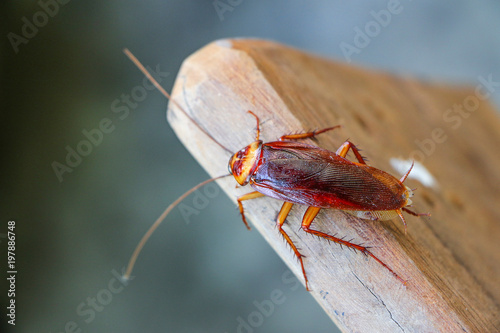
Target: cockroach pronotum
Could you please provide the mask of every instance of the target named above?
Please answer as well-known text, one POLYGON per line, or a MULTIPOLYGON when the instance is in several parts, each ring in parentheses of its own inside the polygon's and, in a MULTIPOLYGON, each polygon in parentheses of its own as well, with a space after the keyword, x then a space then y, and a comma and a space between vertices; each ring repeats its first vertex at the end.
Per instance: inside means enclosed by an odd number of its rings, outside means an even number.
POLYGON ((206 180, 188 191, 168 207, 143 237, 132 255, 124 278, 129 278, 138 255, 148 238, 174 207, 192 192, 211 181, 232 175, 240 186, 244 186, 249 184, 255 191, 243 195, 237 198, 238 207, 246 227, 250 229, 244 214, 243 201, 267 196, 284 201, 276 221, 278 230, 292 249, 300 263, 305 282, 306 289, 310 291, 303 260, 303 256, 282 227, 293 205, 299 204, 308 206, 302 220, 302 229, 306 232, 329 240, 359 251, 371 257, 384 267, 405 285, 404 280, 366 247, 310 228, 320 209, 339 209, 363 219, 378 221, 388 220, 399 216, 407 230, 403 211, 415 216, 429 216, 429 213, 415 213, 407 208, 412 202, 413 191, 403 184, 412 169, 413 165, 400 180, 385 172, 367 165, 356 146, 350 141, 345 141, 335 153, 325 149, 294 141, 313 137, 340 127, 336 126, 316 131, 281 136, 277 141, 264 143, 259 138, 260 134, 259 117, 251 111, 247 111, 256 118, 257 125, 255 141, 234 154, 218 142, 194 121, 182 107, 174 101, 130 52, 125 48, 125 53, 159 90, 201 130, 220 146, 232 154, 228 165, 230 174, 206 180), (345 158, 350 149, 359 162, 351 161, 345 158))

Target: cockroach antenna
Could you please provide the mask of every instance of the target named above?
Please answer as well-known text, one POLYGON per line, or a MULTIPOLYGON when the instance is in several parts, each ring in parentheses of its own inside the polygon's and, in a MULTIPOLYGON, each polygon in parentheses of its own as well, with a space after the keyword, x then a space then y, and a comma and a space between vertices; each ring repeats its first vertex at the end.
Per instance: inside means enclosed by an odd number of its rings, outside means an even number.
POLYGON ((216 140, 191 117, 175 100, 171 98, 170 94, 167 93, 163 88, 140 62, 126 47, 123 51, 128 58, 138 67, 141 71, 161 93, 187 116, 202 132, 213 140, 217 144, 226 151, 233 155, 233 152, 224 146, 216 140))
MULTIPOLYGON (((182 195, 166 208, 165 210, 158 218, 145 234, 136 247, 130 259, 125 273, 122 278, 127 281, 130 277, 136 261, 143 247, 153 233, 164 220, 172 210, 174 208, 188 196, 195 191, 205 185, 216 180, 226 177, 231 176, 231 174, 220 176, 206 180, 195 186, 182 195)), ((124 52, 127 56, 141 71, 162 94, 177 107, 204 133, 225 150, 232 154, 231 151, 218 142, 190 117, 188 113, 174 100, 171 97, 138 60, 128 49, 124 49, 124 52)))
POLYGON ((164 220, 172 210, 174 208, 188 196, 195 191, 205 185, 213 181, 226 177, 231 175, 228 174, 206 180, 192 188, 186 192, 167 207, 145 234, 141 240, 136 247, 130 259, 125 273, 122 278, 127 281, 130 277, 136 261, 143 247, 148 240, 152 234, 164 220))

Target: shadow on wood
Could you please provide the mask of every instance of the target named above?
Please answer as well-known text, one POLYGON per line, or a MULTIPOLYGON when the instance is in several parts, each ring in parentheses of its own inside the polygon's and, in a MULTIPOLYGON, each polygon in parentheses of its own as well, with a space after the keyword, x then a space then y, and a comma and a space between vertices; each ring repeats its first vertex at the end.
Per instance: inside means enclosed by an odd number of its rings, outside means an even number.
MULTIPOLYGON (((450 88, 341 64, 314 56, 271 42, 255 40, 221 40, 208 45, 188 58, 183 64, 172 93, 173 98, 185 108, 194 120, 223 145, 235 152, 254 140, 255 119, 245 111, 252 110, 261 118, 261 140, 272 141, 284 134, 342 124, 343 129, 319 136, 315 144, 333 151, 348 138, 362 148, 369 164, 399 177, 391 165, 391 159, 418 160, 424 167, 416 175, 426 168, 436 181, 434 185, 425 185, 414 179, 407 179, 407 187, 418 188, 413 199, 415 211, 432 213, 432 219, 423 219, 407 216, 408 235, 399 220, 376 222, 359 219, 338 210, 321 210, 314 225, 319 230, 372 246, 372 252, 409 282, 406 287, 373 259, 298 231, 305 207, 294 206, 285 228, 296 245, 302 249, 312 294, 341 330, 363 332, 383 331, 430 332, 491 332, 500 330, 499 304, 500 296, 500 214, 496 206, 499 202, 500 124, 498 116, 486 100, 487 87, 475 89, 450 88)), ((171 103, 168 118, 180 139, 205 169, 214 177, 226 173, 229 154, 214 143, 171 103)), ((277 231, 274 220, 282 203, 269 197, 244 202, 247 216, 302 282, 300 265, 277 231)), ((235 189, 235 180, 230 178, 218 182, 232 199, 250 190, 245 188, 235 189)))

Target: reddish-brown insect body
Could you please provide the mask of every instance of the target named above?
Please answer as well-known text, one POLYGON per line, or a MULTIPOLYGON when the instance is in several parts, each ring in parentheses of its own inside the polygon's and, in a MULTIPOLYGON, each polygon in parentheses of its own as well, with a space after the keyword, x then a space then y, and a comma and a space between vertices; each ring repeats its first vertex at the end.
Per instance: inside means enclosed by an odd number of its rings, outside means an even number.
MULTIPOLYGON (((278 141, 263 143, 260 139, 259 119, 253 112, 247 111, 257 118, 257 128, 255 141, 234 154, 229 160, 229 172, 241 186, 249 184, 256 191, 240 196, 237 200, 244 224, 250 229, 245 217, 242 201, 267 196, 285 201, 278 215, 276 223, 279 231, 293 250, 300 262, 307 290, 309 289, 302 255, 282 227, 293 205, 298 204, 309 206, 304 215, 302 222, 302 229, 307 232, 357 250, 370 256, 391 272, 397 278, 404 283, 403 279, 365 247, 310 228, 311 223, 321 209, 328 208, 339 209, 361 218, 373 220, 387 220, 399 216, 407 229, 402 211, 417 216, 426 216, 430 214, 417 214, 406 208, 411 202, 412 190, 403 184, 412 168, 399 180, 385 172, 367 165, 356 147, 347 140, 335 153, 321 148, 293 141, 300 139, 311 138, 341 126, 336 126, 317 131, 281 136, 278 141), (349 150, 353 152, 359 162, 352 162, 345 158, 349 150)), ((151 227, 138 244, 130 260, 124 278, 129 278, 140 251, 152 233, 176 205, 188 195, 205 184, 225 176, 210 179, 192 188, 170 205, 151 227)), ((127 55, 162 93, 188 117, 188 113, 178 105, 128 50, 123 50, 127 55)), ((193 120, 194 124, 224 150, 233 153, 216 140, 193 120)))
POLYGON ((367 248, 321 232, 310 228, 312 222, 321 208, 341 209, 357 217, 374 220, 386 220, 400 216, 406 226, 402 211, 418 216, 428 214, 417 214, 404 207, 411 205, 412 190, 403 184, 411 169, 399 180, 383 171, 367 165, 356 147, 348 140, 334 153, 322 148, 288 140, 294 140, 312 137, 338 127, 333 127, 314 132, 283 136, 277 141, 265 143, 259 140, 259 119, 253 112, 248 111, 257 118, 257 136, 255 141, 232 156, 229 162, 229 169, 239 184, 243 186, 248 184, 257 191, 238 197, 239 208, 243 219, 248 228, 241 201, 267 196, 285 201, 277 218, 277 224, 280 232, 292 248, 300 261, 307 288, 308 282, 302 259, 303 255, 298 250, 282 227, 293 204, 300 204, 309 206, 303 218, 302 230, 358 250, 372 257, 385 267, 400 280, 405 282, 384 263, 370 252, 367 248), (345 158, 350 148, 358 159, 358 163, 350 161, 345 158))

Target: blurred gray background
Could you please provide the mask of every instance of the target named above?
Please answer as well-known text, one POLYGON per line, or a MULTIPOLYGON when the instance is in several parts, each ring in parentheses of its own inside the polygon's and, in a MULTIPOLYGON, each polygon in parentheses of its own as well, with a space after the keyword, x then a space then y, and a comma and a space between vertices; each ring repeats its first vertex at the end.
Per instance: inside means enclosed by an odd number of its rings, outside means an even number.
MULTIPOLYGON (((1 55, 2 104, 1 115, 3 156, 1 176, 0 267, 5 268, 7 220, 15 220, 17 241, 16 332, 62 332, 80 328, 82 332, 235 332, 243 320, 240 332, 332 332, 337 329, 302 286, 295 289, 286 267, 256 231, 248 232, 243 225, 235 207, 221 192, 209 199, 208 205, 186 220, 177 209, 152 237, 138 261, 133 280, 125 287, 116 279, 140 238, 165 207, 190 187, 208 177, 180 144, 165 120, 166 100, 156 91, 151 92, 122 119, 113 110, 113 102, 142 83, 142 76, 122 53, 124 47, 130 48, 143 63, 170 73, 161 84, 169 91, 184 58, 213 40, 229 37, 254 37, 270 39, 341 61, 447 83, 476 85, 478 75, 500 81, 500 2, 455 0, 437 1, 399 1, 398 11, 362 49, 348 58, 341 50, 341 43, 354 44, 356 29, 361 29, 395 1, 304 1, 220 0, 216 11, 213 1, 40 1, 5 1, 2 5, 2 25, 4 32, 1 55), (115 127, 79 164, 59 180, 52 167, 53 162, 65 163, 67 145, 74 150, 85 137, 82 131, 96 129, 104 118, 110 119, 115 127), (282 292, 284 302, 260 311, 258 304, 267 304, 274 289, 282 292)), ((7 300, 5 280, 1 280, 2 321, 7 300)), ((192 196, 184 203, 194 208, 192 196)), ((222 172, 226 170, 226 160, 220 161, 222 172)), ((498 91, 493 97, 498 106, 498 91)))

